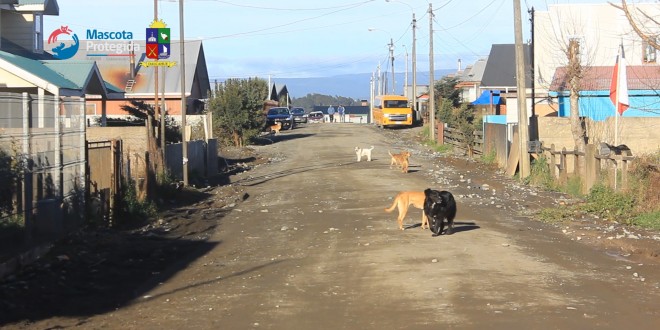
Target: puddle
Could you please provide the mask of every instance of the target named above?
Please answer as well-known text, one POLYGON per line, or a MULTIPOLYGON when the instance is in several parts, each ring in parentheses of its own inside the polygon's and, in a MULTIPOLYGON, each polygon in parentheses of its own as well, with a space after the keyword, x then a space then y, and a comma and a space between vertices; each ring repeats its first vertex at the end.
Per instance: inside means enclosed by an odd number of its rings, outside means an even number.
POLYGON ((615 252, 606 251, 605 254, 615 259, 616 260, 630 262, 630 260, 625 257, 627 256, 623 256, 619 253, 615 252))

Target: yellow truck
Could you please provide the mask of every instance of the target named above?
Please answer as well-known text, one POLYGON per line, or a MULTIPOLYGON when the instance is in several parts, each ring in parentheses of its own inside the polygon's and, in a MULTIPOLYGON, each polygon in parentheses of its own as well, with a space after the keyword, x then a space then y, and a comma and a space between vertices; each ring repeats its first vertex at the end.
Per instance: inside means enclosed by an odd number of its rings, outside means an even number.
POLYGON ((375 124, 380 127, 399 126, 408 126, 412 127, 414 122, 413 109, 409 106, 407 97, 399 95, 380 95, 376 97, 372 106, 372 111, 375 124))

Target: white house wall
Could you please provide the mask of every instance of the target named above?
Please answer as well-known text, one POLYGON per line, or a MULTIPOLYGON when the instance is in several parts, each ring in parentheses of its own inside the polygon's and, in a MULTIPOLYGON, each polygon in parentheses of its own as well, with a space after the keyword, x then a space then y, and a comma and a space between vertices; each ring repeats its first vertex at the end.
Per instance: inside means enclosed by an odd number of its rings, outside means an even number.
MULTIPOLYGON (((567 65, 566 49, 570 38, 577 38, 581 44, 581 58, 583 66, 613 66, 616 58, 618 47, 622 42, 625 50, 627 63, 631 65, 643 65, 642 39, 635 33, 622 11, 607 3, 600 4, 563 4, 549 5, 547 11, 537 11, 535 17, 535 52, 536 86, 539 91, 546 90, 549 86, 556 68, 567 65)), ((638 12, 638 9, 646 13, 651 17, 658 17, 660 13, 660 4, 629 4, 630 12, 638 12)), ((636 19, 644 29, 649 30, 656 35, 660 34, 660 27, 640 14, 636 14, 636 19)))

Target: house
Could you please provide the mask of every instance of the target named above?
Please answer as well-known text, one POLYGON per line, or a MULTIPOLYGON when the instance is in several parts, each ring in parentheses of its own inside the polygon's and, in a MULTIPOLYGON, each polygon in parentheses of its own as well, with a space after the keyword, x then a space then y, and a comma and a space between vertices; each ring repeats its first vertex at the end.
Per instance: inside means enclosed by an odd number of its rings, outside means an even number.
MULTIPOLYGON (((501 115, 508 114, 511 122, 517 122, 517 116, 512 113, 508 113, 507 108, 517 108, 516 100, 518 93, 517 86, 516 67, 515 44, 493 44, 487 60, 485 66, 479 89, 481 92, 476 100, 471 103, 481 110, 482 115, 501 115)), ((523 45, 525 61, 525 72, 531 71, 530 53, 530 49, 529 45, 523 45)), ((526 90, 525 94, 528 98, 531 93, 531 77, 526 74, 525 79, 526 90)), ((527 101, 527 110, 531 115, 531 101, 527 101)))
MULTIPOLYGON (((570 42, 578 43, 581 65, 586 68, 584 86, 591 92, 602 93, 611 80, 611 73, 621 44, 629 67, 629 84, 636 85, 637 81, 631 81, 637 73, 644 74, 640 79, 653 84, 652 77, 646 77, 645 73, 660 70, 657 59, 657 50, 652 47, 636 33, 622 11, 608 3, 604 2, 599 4, 549 4, 546 11, 535 11, 532 18, 534 25, 534 47, 535 95, 539 101, 535 109, 547 109, 546 113, 562 116, 568 113, 563 102, 564 93, 552 93, 565 91, 563 84, 565 72, 564 68, 568 62, 566 50, 570 42), (559 110, 558 105, 564 107, 559 110)), ((636 14, 635 19, 651 37, 660 35, 660 26, 652 18, 660 16, 660 6, 654 3, 628 3, 628 8, 636 14)), ((608 112, 603 110, 589 109, 581 107, 580 111, 589 112, 599 118, 608 112)), ((584 106, 600 104, 606 108, 612 106, 602 102, 592 103, 595 99, 585 100, 584 106)), ((646 86, 646 90, 659 89, 660 85, 656 81, 654 85, 646 86)), ((626 111, 625 117, 643 113, 626 111)), ((636 89, 638 94, 643 90, 636 89)), ((643 105, 648 102, 640 101, 643 105)), ((612 116, 614 111, 609 111, 612 116)))
MULTIPOLYGON (((108 82, 124 91, 124 98, 113 100, 104 105, 98 98, 89 97, 86 102, 87 115, 93 118, 98 118, 102 121, 103 114, 109 117, 124 117, 128 114, 120 108, 131 100, 139 100, 153 104, 156 98, 155 85, 155 68, 159 67, 158 80, 159 100, 168 114, 180 122, 181 115, 181 80, 180 41, 174 41, 170 42, 170 57, 165 60, 159 60, 166 66, 152 66, 150 61, 146 59, 146 46, 144 41, 118 40, 114 48, 124 56, 107 56, 105 48, 100 48, 88 50, 79 50, 71 60, 93 59, 97 64, 100 72, 108 82)), ((187 115, 199 114, 203 112, 206 99, 211 88, 208 74, 202 42, 198 40, 185 42, 185 79, 186 111, 187 115)), ((81 43, 86 44, 88 40, 81 40, 81 43)))
POLYGON ((465 70, 459 70, 455 76, 458 80, 456 87, 460 92, 460 96, 461 102, 466 102, 468 103, 473 102, 482 94, 479 90, 487 62, 487 58, 477 60, 473 65, 466 66, 465 70))
POLYGON ((44 54, 44 49, 43 42, 46 37, 43 32, 43 15, 59 15, 59 7, 56 0, 2 0, 0 3, 0 50, 25 57, 43 59, 53 58, 48 54, 44 54))
MULTIPOLYGON (((589 118, 596 121, 602 121, 615 115, 615 109, 609 95, 612 78, 613 66, 593 66, 584 68, 583 76, 580 81, 580 93, 579 102, 580 116, 589 118)), ((656 110, 659 99, 657 93, 657 87, 660 87, 660 67, 650 70, 648 66, 638 65, 634 66, 627 66, 627 83, 630 107, 621 115, 625 117, 660 117, 660 113, 656 110)), ((570 92, 568 88, 567 67, 561 67, 556 70, 550 89, 550 96, 557 99, 557 117, 569 117, 571 112, 570 103, 570 92)))
POLYGON ((286 106, 288 107, 291 103, 291 98, 289 94, 288 89, 286 85, 281 85, 273 84, 270 87, 269 95, 268 99, 277 102, 279 106, 286 106))

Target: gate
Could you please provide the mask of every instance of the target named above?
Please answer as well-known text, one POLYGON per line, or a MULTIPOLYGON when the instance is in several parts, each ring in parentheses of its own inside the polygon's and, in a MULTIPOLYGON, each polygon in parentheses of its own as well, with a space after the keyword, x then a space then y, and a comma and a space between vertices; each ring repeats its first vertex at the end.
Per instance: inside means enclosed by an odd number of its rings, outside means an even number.
POLYGON ((87 180, 89 208, 90 221, 100 221, 103 225, 112 226, 113 217, 116 212, 117 202, 121 193, 122 163, 122 154, 123 144, 121 140, 111 140, 107 141, 87 142, 87 146, 86 150, 88 159, 87 180))

